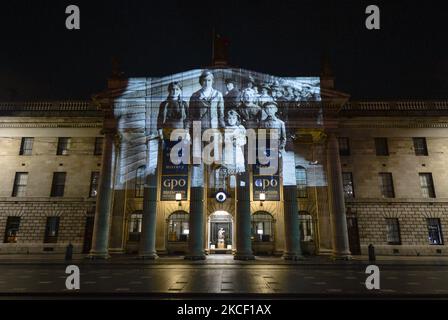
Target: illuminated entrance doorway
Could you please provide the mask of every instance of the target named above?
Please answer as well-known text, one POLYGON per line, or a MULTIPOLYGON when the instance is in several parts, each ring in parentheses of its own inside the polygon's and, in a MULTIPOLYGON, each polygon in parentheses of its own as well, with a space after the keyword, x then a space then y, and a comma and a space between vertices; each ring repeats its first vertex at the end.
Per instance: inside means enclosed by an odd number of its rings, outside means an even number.
POLYGON ((209 216, 208 227, 208 248, 210 253, 232 253, 234 239, 233 220, 231 214, 225 211, 217 211, 209 216))

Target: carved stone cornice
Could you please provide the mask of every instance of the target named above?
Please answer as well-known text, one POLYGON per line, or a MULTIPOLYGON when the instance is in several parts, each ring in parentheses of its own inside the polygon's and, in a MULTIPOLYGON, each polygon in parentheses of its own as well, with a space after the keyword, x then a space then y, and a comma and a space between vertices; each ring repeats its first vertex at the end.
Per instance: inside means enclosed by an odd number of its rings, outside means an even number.
POLYGON ((370 128, 374 129, 379 128, 448 128, 448 117, 444 117, 447 119, 443 119, 431 117, 415 119, 416 118, 410 119, 405 119, 378 117, 364 117, 366 118, 346 119, 340 119, 338 127, 341 128, 370 128))

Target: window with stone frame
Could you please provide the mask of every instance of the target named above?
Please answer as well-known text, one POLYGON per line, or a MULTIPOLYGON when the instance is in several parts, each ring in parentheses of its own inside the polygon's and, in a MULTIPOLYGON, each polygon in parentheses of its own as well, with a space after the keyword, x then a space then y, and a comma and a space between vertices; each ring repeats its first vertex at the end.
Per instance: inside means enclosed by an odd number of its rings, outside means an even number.
POLYGON ((142 212, 136 212, 131 214, 129 221, 128 238, 128 240, 134 242, 138 242, 140 239, 142 228, 142 216, 143 216, 142 212))
POLYGON ((16 243, 17 241, 17 237, 19 229, 21 217, 12 216, 8 216, 5 229, 4 239, 4 243, 16 243))
POLYGON ((376 155, 379 156, 387 156, 389 155, 388 140, 388 139, 383 137, 379 138, 379 137, 374 139, 375 143, 376 155))
POLYGON ((379 174, 379 180, 381 195, 384 198, 394 198, 395 196, 392 174, 393 173, 383 172, 379 174))
POLYGON ((434 245, 442 245, 444 244, 442 230, 441 223, 439 218, 427 218, 428 237, 429 243, 429 244, 434 245))
POLYGON ((433 178, 431 173, 419 173, 420 186, 422 194, 424 198, 436 198, 435 191, 433 182, 433 178))
POLYGON ((57 243, 59 230, 60 218, 61 217, 54 216, 52 217, 47 217, 45 232, 44 243, 57 243))
POLYGON ((32 151, 33 147, 34 139, 33 137, 23 137, 21 141, 21 143, 19 155, 32 155, 32 151))
POLYGON ((60 137, 58 138, 57 151, 57 155, 67 155, 70 147, 71 139, 72 138, 66 137, 60 137))
POLYGON ((251 237, 253 241, 268 242, 274 241, 274 220, 272 215, 267 212, 255 212, 251 217, 251 222, 252 226, 251 231, 252 234, 251 237))
POLYGON ((428 151, 427 147, 426 138, 422 137, 414 137, 413 140, 415 155, 420 156, 428 156, 428 151))
POLYGON ((307 242, 311 242, 314 241, 314 227, 313 218, 311 214, 309 212, 305 211, 299 211, 299 221, 300 235, 301 241, 307 242))
POLYGON ((168 218, 168 241, 173 242, 184 242, 188 241, 189 233, 189 217, 187 212, 182 211, 178 211, 171 214, 168 218))
POLYGON ((298 197, 301 198, 306 198, 308 197, 307 190, 307 173, 305 168, 301 166, 296 166, 296 181, 298 197))
POLYGON ((103 144, 104 138, 102 137, 96 137, 95 140, 94 151, 94 155, 102 155, 103 148, 103 144))
POLYGON ((89 195, 91 197, 96 197, 97 193, 98 186, 99 180, 99 171, 95 171, 91 172, 90 190, 89 195))
POLYGON ((138 198, 142 198, 144 195, 145 174, 146 169, 145 165, 138 167, 136 171, 135 186, 135 197, 138 198))
POLYGON ((350 154, 350 147, 349 138, 347 137, 340 137, 338 138, 339 148, 339 152, 340 156, 349 156, 350 154))
POLYGON ((353 177, 351 172, 342 172, 343 187, 344 195, 346 199, 354 198, 355 196, 354 190, 353 177))
POLYGON ((14 182, 12 194, 12 197, 22 197, 26 196, 26 192, 28 177, 28 172, 16 172, 14 182))
POLYGON ((399 222, 398 218, 386 218, 386 224, 387 240, 388 244, 394 245, 398 245, 401 244, 401 239, 399 222))
POLYGON ((64 196, 65 185, 66 177, 66 172, 54 172, 53 177, 51 192, 51 197, 60 197, 64 196))

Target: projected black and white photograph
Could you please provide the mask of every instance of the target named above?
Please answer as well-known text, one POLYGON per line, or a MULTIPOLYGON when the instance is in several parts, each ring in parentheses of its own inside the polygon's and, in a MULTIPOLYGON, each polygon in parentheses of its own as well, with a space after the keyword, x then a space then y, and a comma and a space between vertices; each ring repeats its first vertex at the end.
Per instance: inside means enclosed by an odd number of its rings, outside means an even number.
MULTIPOLYGON (((0 300, 50 301, 110 300, 139 301, 154 315, 178 318, 279 317, 281 309, 298 316, 297 310, 315 310, 304 303, 338 301, 327 310, 353 310, 347 303, 359 301, 448 300, 448 81, 448 49, 443 2, 379 1, 215 1, 20 1, 3 3, 0 12, 0 161, 0 300)), ((404 308, 369 306, 367 313, 404 308)), ((138 310, 137 306, 120 310, 138 310)))

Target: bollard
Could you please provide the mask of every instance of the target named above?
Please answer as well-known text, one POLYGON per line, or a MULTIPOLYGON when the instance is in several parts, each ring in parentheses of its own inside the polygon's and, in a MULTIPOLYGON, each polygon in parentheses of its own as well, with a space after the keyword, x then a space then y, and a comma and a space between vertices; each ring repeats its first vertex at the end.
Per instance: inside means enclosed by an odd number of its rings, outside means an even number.
POLYGON ((70 243, 69 243, 66 248, 65 256, 65 260, 72 260, 73 250, 73 245, 70 243))
POLYGON ((375 246, 374 248, 373 244, 369 244, 368 249, 369 261, 374 261, 376 260, 375 253, 375 246))

